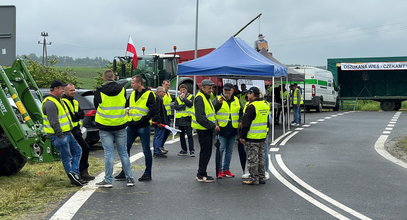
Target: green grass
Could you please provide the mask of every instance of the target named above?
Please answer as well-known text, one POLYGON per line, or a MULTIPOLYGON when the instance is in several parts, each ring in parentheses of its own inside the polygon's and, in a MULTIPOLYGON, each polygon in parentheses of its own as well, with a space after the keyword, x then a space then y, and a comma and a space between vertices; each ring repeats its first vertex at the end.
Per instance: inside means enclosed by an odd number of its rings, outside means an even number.
POLYGON ((96 67, 88 67, 74 66, 70 66, 66 67, 64 66, 62 67, 58 67, 56 68, 63 69, 68 69, 66 68, 72 69, 75 74, 78 78, 80 82, 79 88, 91 89, 95 89, 96 83, 96 79, 94 78, 99 76, 98 72, 99 73, 103 72, 106 68, 96 67))
MULTIPOLYGON (((6 177, 0 177, 0 219, 6 220, 11 219, 19 219, 23 218, 32 219, 44 219, 48 213, 57 207, 57 205, 69 195, 79 190, 81 188, 71 185, 63 168, 61 161, 49 163, 27 163, 20 172, 15 175, 6 177)), ((90 166, 88 171, 92 174, 100 173, 104 168, 103 160, 98 158, 90 157, 89 160, 90 166)))

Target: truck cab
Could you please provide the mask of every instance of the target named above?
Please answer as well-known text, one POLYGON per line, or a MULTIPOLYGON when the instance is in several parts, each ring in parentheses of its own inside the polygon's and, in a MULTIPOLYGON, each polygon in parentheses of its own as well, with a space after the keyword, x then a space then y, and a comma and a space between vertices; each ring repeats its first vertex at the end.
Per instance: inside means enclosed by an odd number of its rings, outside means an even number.
POLYGON ((295 67, 294 69, 298 72, 305 74, 305 89, 303 84, 297 84, 301 89, 303 95, 304 101, 304 106, 305 110, 315 109, 317 112, 321 112, 323 108, 331 108, 337 111, 339 106, 337 100, 338 93, 335 89, 334 83, 333 76, 331 72, 326 70, 313 67, 295 67))

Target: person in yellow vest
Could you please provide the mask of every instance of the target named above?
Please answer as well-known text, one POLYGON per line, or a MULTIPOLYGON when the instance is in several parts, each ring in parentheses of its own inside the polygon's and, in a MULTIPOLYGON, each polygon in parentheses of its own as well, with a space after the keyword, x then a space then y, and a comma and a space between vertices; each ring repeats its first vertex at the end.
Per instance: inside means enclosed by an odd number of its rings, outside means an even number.
POLYGON ((270 107, 264 100, 260 98, 260 90, 256 87, 252 87, 247 91, 247 95, 249 103, 245 109, 241 124, 241 132, 239 137, 239 141, 244 144, 247 156, 247 167, 250 174, 250 178, 243 180, 243 184, 254 185, 261 184, 265 184, 266 177, 265 176, 265 159, 264 146, 267 135, 269 122, 269 117, 270 107))
POLYGON ((62 102, 61 97, 64 91, 66 84, 58 80, 54 80, 51 84, 50 89, 50 95, 44 98, 42 105, 43 129, 51 141, 52 145, 60 152, 62 164, 67 175, 73 185, 81 186, 87 183, 81 179, 79 175, 79 163, 82 151, 78 143, 75 139, 71 132, 72 128, 73 128, 70 115, 69 114, 66 105, 62 102))
POLYGON ((112 179, 114 160, 114 146, 116 145, 118 154, 120 158, 127 182, 127 186, 131 187, 135 184, 131 167, 129 156, 126 150, 127 138, 127 134, 126 129, 128 121, 126 110, 126 94, 125 89, 121 85, 114 81, 116 77, 112 70, 106 70, 103 75, 104 84, 96 89, 94 97, 94 105, 96 109, 95 123, 99 131, 100 138, 104 150, 105 170, 104 180, 95 184, 99 187, 106 188, 112 188, 112 179))
POLYGON ((215 112, 214 107, 210 99, 210 94, 212 91, 214 83, 210 80, 206 79, 201 82, 201 89, 195 97, 194 102, 194 111, 196 113, 192 115, 192 128, 196 129, 198 135, 198 139, 201 148, 199 158, 199 163, 198 172, 196 178, 198 182, 210 183, 214 182, 214 178, 207 175, 207 166, 210 160, 212 152, 213 140, 213 135, 214 131, 219 131, 220 129, 216 121, 215 112))
MULTIPOLYGON (((137 181, 148 181, 152 180, 152 153, 150 147, 150 132, 151 120, 158 121, 158 113, 156 105, 156 96, 153 91, 144 88, 143 83, 143 79, 141 75, 136 75, 132 77, 131 86, 133 90, 130 96, 127 100, 126 106, 130 107, 129 108, 129 123, 127 129, 127 151, 130 156, 130 150, 136 138, 140 137, 142 147, 145 160, 145 170, 142 176, 137 181)), ((125 178, 125 174, 123 170, 114 178, 117 180, 122 180, 125 178)))
POLYGON ((287 97, 287 91, 285 87, 285 84, 282 85, 284 86, 279 85, 274 91, 275 97, 275 102, 278 103, 278 106, 274 119, 275 124, 278 125, 280 124, 280 117, 282 110, 282 109, 286 103, 287 97), (281 88, 283 88, 283 92, 281 92, 281 88))
POLYGON ((82 122, 81 121, 84 117, 84 112, 80 107, 78 101, 74 99, 76 91, 75 86, 70 83, 65 87, 64 94, 62 100, 68 108, 68 111, 71 117, 72 121, 73 128, 71 132, 80 146, 82 150, 82 154, 79 166, 80 177, 88 182, 96 178, 90 175, 88 171, 89 165, 88 161, 90 148, 86 141, 83 139, 81 129, 82 122))
POLYGON ((185 138, 185 134, 187 135, 188 141, 189 152, 191 157, 195 157, 194 142, 192 132, 191 121, 191 117, 194 113, 193 104, 194 99, 193 95, 188 92, 188 87, 184 84, 179 85, 179 91, 182 93, 178 96, 174 102, 174 108, 176 111, 176 115, 175 124, 181 132, 180 131, 180 135, 181 151, 177 154, 180 156, 188 156, 188 150, 185 138))
POLYGON ((301 93, 299 88, 298 87, 297 83, 294 83, 291 87, 292 92, 293 90, 292 100, 294 116, 294 119, 291 124, 293 126, 300 126, 301 124, 301 104, 303 104, 302 94, 301 93))
POLYGON ((221 158, 223 158, 223 165, 221 160, 221 169, 217 175, 218 178, 229 177, 236 177, 230 170, 230 163, 232 155, 234 143, 235 143, 236 139, 239 122, 242 115, 243 109, 238 98, 233 95, 233 85, 230 83, 225 83, 223 86, 223 93, 215 98, 213 101, 214 109, 215 107, 216 117, 217 121, 220 128, 219 134, 220 148, 221 158))
MULTIPOLYGON (((163 98, 162 97, 163 103, 167 112, 167 119, 170 123, 173 116, 172 106, 171 104, 173 101, 173 99, 169 92, 170 85, 170 81, 168 80, 163 80, 162 85, 165 91, 165 94, 163 98)), ((163 138, 164 142, 163 142, 164 144, 170 133, 167 129, 163 138)), ((162 146, 161 150, 163 154, 169 153, 168 152, 168 150, 163 147, 165 146, 162 146)), ((171 123, 167 124, 170 125, 170 124, 171 123)))

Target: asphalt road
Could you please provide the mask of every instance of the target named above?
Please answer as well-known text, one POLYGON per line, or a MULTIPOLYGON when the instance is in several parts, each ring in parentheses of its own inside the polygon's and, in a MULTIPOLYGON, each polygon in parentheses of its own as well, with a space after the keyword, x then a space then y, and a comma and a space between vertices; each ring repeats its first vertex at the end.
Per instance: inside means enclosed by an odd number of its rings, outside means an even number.
MULTIPOLYGON (((392 118, 395 112, 353 112, 345 114, 334 112, 323 112, 306 114, 306 124, 311 126, 291 131, 286 137, 293 135, 289 140, 281 139, 273 148, 279 151, 270 153, 271 163, 270 170, 275 170, 265 185, 249 186, 241 184, 242 172, 238 157, 237 148, 234 149, 231 167, 231 171, 236 174, 236 178, 222 179, 215 183, 198 183, 195 179, 198 163, 198 157, 182 157, 175 155, 180 149, 179 142, 167 145, 169 158, 153 160, 153 180, 149 182, 137 182, 135 187, 126 187, 124 182, 114 182, 112 189, 96 189, 82 205, 79 199, 73 203, 78 205, 76 213, 74 207, 67 207, 74 214, 73 219, 206 219, 210 218, 225 219, 355 219, 407 219, 407 190, 405 186, 407 182, 407 170, 386 160, 375 151, 375 143, 392 118), (302 181, 310 185, 313 189, 307 188, 302 181), (292 173, 301 180, 293 178, 292 173), (286 140, 285 145, 280 144, 286 140)), ((406 133, 407 115, 401 114, 389 136, 388 140, 406 133)), ((214 153, 208 167, 209 175, 215 176, 214 153)), ((135 145, 132 154, 139 153, 141 146, 135 145)), ((137 165, 144 165, 144 157, 133 163, 137 165)), ((282 133, 281 126, 276 129, 276 138, 282 133)), ((195 136, 195 149, 199 153, 199 145, 195 136)), ((134 171, 135 177, 141 176, 141 170, 134 171)), ((101 155, 100 151, 91 154, 101 155)))

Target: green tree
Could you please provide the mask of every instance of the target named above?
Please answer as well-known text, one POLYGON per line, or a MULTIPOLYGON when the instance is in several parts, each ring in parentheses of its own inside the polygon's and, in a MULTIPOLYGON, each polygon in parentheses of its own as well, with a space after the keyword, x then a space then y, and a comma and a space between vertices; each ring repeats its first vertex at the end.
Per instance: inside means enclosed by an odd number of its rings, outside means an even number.
POLYGON ((48 88, 53 80, 60 80, 66 83, 71 83, 75 85, 75 86, 79 86, 79 82, 77 78, 73 69, 68 68, 64 69, 59 68, 55 68, 56 60, 49 60, 49 66, 44 66, 38 62, 28 58, 29 57, 23 57, 23 59, 26 64, 29 71, 39 87, 42 88, 48 88))

